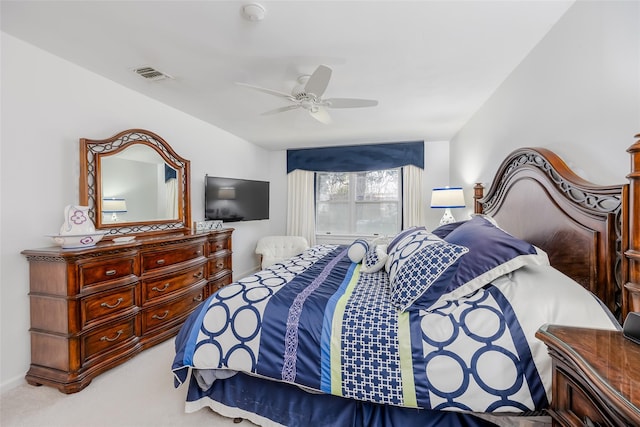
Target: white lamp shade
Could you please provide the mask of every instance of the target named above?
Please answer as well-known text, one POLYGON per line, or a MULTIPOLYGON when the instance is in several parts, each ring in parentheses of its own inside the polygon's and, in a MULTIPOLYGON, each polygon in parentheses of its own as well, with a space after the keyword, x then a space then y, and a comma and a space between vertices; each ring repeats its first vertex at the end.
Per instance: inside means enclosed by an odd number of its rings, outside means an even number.
POLYGON ((103 199, 101 208, 103 213, 122 213, 127 212, 127 208, 125 199, 121 198, 109 198, 107 199, 103 199))
POLYGON ((463 191, 461 187, 443 187, 441 188, 434 188, 432 192, 431 204, 431 208, 465 208, 465 203, 463 191))

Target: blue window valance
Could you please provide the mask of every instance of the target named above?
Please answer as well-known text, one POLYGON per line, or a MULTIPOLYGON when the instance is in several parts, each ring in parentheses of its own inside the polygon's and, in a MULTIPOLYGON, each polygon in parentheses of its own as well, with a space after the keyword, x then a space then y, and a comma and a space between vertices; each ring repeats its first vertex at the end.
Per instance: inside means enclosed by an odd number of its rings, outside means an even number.
POLYGON ((297 169, 318 172, 353 172, 388 169, 411 165, 424 169, 424 141, 409 142, 360 145, 340 146, 304 149, 287 150, 287 174, 297 169))
POLYGON ((171 179, 175 179, 177 176, 177 171, 165 163, 164 167, 165 177, 165 182, 169 181, 171 179))

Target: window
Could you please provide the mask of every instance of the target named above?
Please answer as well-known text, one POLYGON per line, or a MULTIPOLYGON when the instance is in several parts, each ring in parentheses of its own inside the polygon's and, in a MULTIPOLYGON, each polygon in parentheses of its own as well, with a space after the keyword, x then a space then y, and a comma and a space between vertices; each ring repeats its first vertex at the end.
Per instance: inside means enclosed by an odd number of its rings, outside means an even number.
POLYGON ((401 227, 401 177, 400 168, 361 172, 326 172, 316 173, 316 231, 320 234, 342 234, 365 235, 383 234, 390 235, 399 232, 401 227))

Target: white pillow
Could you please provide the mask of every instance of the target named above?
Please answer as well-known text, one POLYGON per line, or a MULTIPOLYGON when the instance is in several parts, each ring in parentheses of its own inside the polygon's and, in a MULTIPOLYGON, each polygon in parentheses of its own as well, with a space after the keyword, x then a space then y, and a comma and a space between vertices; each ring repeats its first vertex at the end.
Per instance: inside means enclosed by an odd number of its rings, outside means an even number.
POLYGON ((363 239, 356 239, 350 246, 348 249, 348 256, 353 263, 360 263, 364 258, 366 254, 369 249, 369 245, 367 241, 363 239))

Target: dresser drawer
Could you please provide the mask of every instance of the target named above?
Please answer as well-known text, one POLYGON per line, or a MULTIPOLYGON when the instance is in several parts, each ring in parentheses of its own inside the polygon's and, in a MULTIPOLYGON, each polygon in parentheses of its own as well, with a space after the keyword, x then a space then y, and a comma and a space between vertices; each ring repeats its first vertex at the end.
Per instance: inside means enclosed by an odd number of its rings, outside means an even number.
POLYGON ((209 287, 211 291, 211 293, 214 293, 232 282, 232 276, 233 275, 229 274, 228 275, 218 278, 209 282, 209 287))
POLYGON ((154 329, 164 326, 184 318, 204 300, 204 286, 206 282, 203 281, 201 286, 194 289, 194 290, 175 300, 146 309, 142 313, 142 333, 143 335, 154 329))
POLYGON ((231 250, 229 241, 228 236, 222 236, 224 237, 214 239, 209 242, 209 254, 212 255, 217 252, 223 251, 227 251, 231 250))
POLYGON ((199 243, 188 245, 181 247, 167 247, 166 249, 147 252, 141 254, 142 274, 175 264, 201 257, 204 255, 204 242, 199 242, 199 243))
POLYGON ((82 359, 83 364, 89 360, 113 349, 120 348, 128 343, 134 345, 137 339, 135 315, 126 319, 110 323, 91 332, 83 336, 82 341, 82 348, 83 352, 82 359))
POLYGON ((208 261, 208 268, 209 278, 215 277, 216 275, 220 275, 221 273, 226 271, 230 272, 232 267, 232 259, 230 253, 224 253, 217 256, 215 255, 211 256, 208 261))
POLYGON ((169 297, 174 293, 190 286, 204 278, 205 266, 203 262, 201 265, 185 270, 180 271, 173 274, 167 274, 157 278, 144 279, 142 282, 142 305, 144 306, 159 299, 169 297))
POLYGON ((79 275, 80 289, 99 285, 105 282, 123 278, 129 276, 135 275, 135 264, 136 260, 135 255, 115 259, 104 260, 93 262, 89 262, 79 265, 78 272, 79 275))
POLYGON ((136 307, 136 300, 135 295, 137 282, 132 285, 112 291, 95 294, 89 297, 83 298, 81 304, 81 315, 82 327, 84 328, 93 323, 114 315, 122 314, 136 307))

